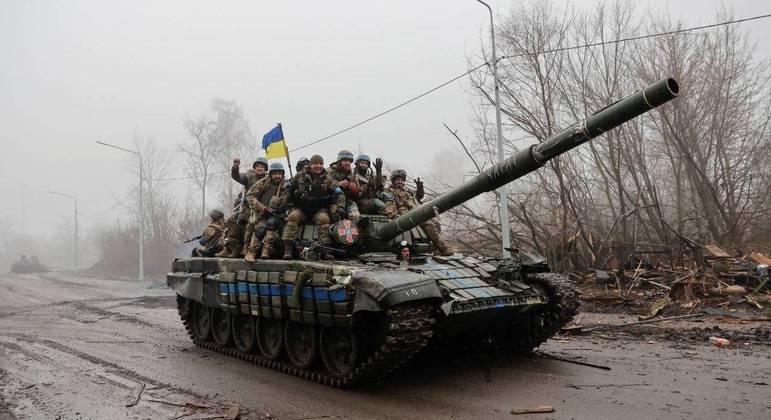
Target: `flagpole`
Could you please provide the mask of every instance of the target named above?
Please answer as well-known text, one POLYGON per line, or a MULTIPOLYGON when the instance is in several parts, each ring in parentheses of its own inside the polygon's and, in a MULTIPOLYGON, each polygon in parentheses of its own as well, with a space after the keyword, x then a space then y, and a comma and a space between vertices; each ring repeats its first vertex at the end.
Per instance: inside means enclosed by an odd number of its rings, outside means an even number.
POLYGON ((287 159, 288 169, 290 174, 290 178, 293 178, 293 174, 291 162, 287 145, 286 144, 286 140, 281 123, 277 123, 278 125, 281 129, 285 151, 286 159, 287 159))

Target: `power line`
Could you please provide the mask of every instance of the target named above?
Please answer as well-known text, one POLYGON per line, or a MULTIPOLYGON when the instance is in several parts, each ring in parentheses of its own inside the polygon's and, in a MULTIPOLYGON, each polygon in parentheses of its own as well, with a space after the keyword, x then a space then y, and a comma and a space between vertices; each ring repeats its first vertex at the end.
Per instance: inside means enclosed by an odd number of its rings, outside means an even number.
POLYGON ((289 152, 297 151, 351 130, 389 113, 440 89, 445 86, 452 83, 465 76, 489 64, 487 61, 447 81, 401 103, 364 120, 337 131, 331 134, 303 145, 293 149, 289 150, 289 152))
POLYGON ((663 36, 678 34, 717 27, 741 23, 749 21, 767 18, 771 17, 771 14, 764 14, 746 18, 687 28, 657 33, 606 41, 602 41, 594 43, 546 50, 529 53, 522 53, 514 55, 500 57, 499 60, 532 55, 552 53, 567 51, 591 47, 614 44, 639 40, 663 36))
POLYGON ((114 210, 119 206, 123 204, 138 188, 139 187, 134 187, 126 196, 115 204, 115 205, 104 211, 96 214, 90 215, 88 214, 78 213, 84 216, 91 217, 99 217, 108 213, 114 210))
MULTIPOLYGON (((508 59, 523 56, 553 53, 597 46, 627 42, 656 37, 677 34, 723 26, 741 23, 754 20, 769 18, 771 14, 764 14, 741 19, 727 21, 676 30, 620 39, 546 50, 524 53, 508 56, 502 56, 497 60, 508 59)), ((305 148, 344 133, 392 112, 444 87, 491 63, 485 62, 453 78, 377 114, 366 119, 341 129, 321 138, 312 141, 290 150, 288 152, 294 152, 305 148)))

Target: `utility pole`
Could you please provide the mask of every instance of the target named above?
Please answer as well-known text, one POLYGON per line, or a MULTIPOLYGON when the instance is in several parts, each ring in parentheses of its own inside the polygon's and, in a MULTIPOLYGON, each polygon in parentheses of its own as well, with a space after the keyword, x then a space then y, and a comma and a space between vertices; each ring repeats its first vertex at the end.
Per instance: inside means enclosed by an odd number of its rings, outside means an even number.
POLYGON ((143 256, 144 252, 144 219, 143 196, 143 163, 142 156, 140 152, 124 148, 98 140, 95 143, 105 146, 111 147, 138 156, 139 162, 139 225, 138 229, 139 264, 138 281, 144 281, 144 260, 143 256))
MULTIPOLYGON (((501 117, 500 96, 499 90, 500 88, 497 69, 497 61, 495 35, 493 16, 491 8, 487 3, 481 0, 475 0, 487 7, 490 18, 491 45, 492 53, 492 69, 494 80, 494 93, 496 117, 498 160, 500 162, 505 159, 503 148, 502 121, 501 117)), ((499 215, 501 227, 501 249, 503 258, 508 258, 510 254, 507 248, 510 248, 509 220, 508 203, 508 185, 503 185, 498 189, 499 197, 499 215)))
POLYGON ((79 253, 78 249, 79 237, 78 225, 78 221, 77 200, 75 196, 67 194, 51 191, 47 191, 51 194, 68 198, 72 199, 74 203, 74 268, 75 274, 78 274, 79 269, 78 266, 79 253))

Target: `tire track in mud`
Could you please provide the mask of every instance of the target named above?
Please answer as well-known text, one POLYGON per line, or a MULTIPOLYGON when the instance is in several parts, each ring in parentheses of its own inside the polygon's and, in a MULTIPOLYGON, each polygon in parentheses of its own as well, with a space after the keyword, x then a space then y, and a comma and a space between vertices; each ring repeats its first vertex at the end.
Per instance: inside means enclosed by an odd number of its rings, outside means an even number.
MULTIPOLYGON (((47 339, 37 338, 22 334, 9 334, 8 336, 23 342, 39 344, 86 361, 92 364, 100 366, 113 373, 117 373, 124 377, 133 381, 147 384, 155 387, 168 389, 179 393, 186 394, 199 399, 205 398, 205 396, 196 392, 150 378, 118 364, 102 358, 76 349, 55 341, 47 339)), ((39 361, 45 363, 53 363, 52 359, 44 360, 40 360, 40 356, 17 345, 0 340, 0 345, 10 347, 39 361)))

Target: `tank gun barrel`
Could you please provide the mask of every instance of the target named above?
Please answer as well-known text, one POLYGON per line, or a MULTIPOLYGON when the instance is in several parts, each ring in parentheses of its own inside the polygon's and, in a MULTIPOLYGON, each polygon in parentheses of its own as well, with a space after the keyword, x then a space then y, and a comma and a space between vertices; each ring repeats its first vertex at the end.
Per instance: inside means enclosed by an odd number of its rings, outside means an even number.
POLYGON ((375 232, 376 236, 385 240, 390 239, 417 226, 446 211, 483 193, 494 190, 539 168, 551 159, 592 139, 650 110, 675 98, 679 90, 677 82, 671 78, 665 78, 639 90, 611 104, 581 121, 572 125, 538 144, 533 145, 496 164, 460 186, 444 193, 389 222, 379 225, 375 232))

